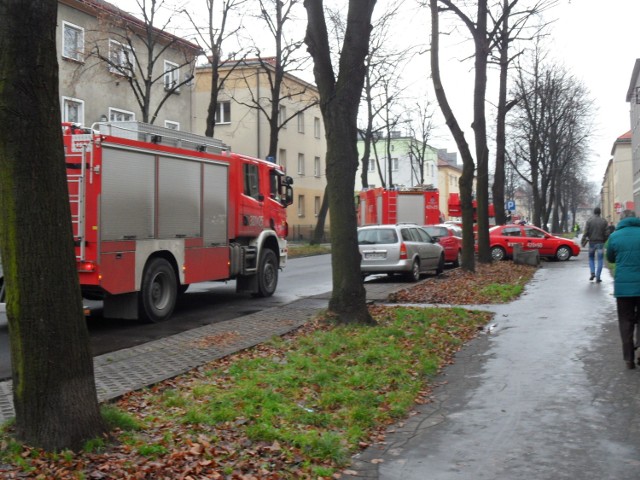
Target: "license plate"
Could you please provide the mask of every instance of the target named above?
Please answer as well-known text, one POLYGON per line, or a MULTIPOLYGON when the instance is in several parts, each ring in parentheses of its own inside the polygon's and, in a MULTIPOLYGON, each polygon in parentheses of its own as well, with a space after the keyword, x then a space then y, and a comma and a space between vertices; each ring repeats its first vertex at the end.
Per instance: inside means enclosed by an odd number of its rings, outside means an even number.
POLYGON ((385 259, 387 255, 383 252, 365 252, 364 257, 365 259, 372 260, 385 259))

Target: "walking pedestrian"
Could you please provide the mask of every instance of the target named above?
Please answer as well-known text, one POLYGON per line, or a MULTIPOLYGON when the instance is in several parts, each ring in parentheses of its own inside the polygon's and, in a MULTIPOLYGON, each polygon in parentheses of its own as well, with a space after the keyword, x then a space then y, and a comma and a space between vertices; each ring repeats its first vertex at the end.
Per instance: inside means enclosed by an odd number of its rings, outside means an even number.
POLYGON ((606 254, 609 261, 615 264, 614 287, 614 296, 616 297, 619 328, 622 341, 623 355, 627 368, 631 369, 635 368, 635 358, 634 331, 638 322, 638 315, 640 308, 640 218, 636 218, 634 210, 624 210, 621 215, 621 219, 614 232, 610 236, 606 254))
POLYGON ((590 271, 590 276, 589 280, 591 281, 595 278, 597 283, 601 283, 601 273, 603 266, 604 248, 604 244, 607 238, 607 228, 608 224, 606 220, 600 216, 602 210, 598 207, 595 207, 591 216, 586 223, 583 236, 587 238, 589 243, 589 248, 588 255, 590 271))

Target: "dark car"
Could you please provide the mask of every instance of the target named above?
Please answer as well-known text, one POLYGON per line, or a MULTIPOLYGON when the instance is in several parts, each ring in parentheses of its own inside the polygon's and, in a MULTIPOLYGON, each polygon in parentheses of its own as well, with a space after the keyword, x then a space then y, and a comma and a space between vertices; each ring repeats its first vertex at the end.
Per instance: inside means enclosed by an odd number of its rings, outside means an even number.
POLYGON ((462 232, 461 228, 453 224, 439 224, 435 225, 427 225, 422 228, 443 247, 445 256, 445 262, 450 263, 455 267, 459 266, 461 262, 462 238, 462 232))
POLYGON ((532 225, 523 225, 512 224, 508 225, 495 226, 489 230, 489 236, 491 255, 494 260, 500 260, 513 257, 513 246, 519 243, 522 247, 523 251, 534 250, 538 250, 541 257, 551 258, 561 261, 565 261, 573 256, 577 256, 580 252, 580 246, 571 239, 555 236, 539 228, 532 225))

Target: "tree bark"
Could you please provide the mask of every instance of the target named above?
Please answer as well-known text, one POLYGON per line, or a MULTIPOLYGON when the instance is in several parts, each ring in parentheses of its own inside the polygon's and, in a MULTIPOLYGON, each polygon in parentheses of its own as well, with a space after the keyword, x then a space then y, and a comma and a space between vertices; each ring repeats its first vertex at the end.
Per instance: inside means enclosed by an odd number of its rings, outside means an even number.
POLYGON ((366 305, 366 291, 362 282, 360 267, 360 256, 357 240, 357 220, 353 202, 356 173, 358 166, 357 133, 357 114, 364 82, 365 69, 364 62, 368 49, 371 27, 371 21, 375 0, 349 0, 346 34, 339 63, 339 72, 336 80, 331 61, 327 30, 322 0, 305 0, 304 5, 308 15, 308 21, 305 42, 314 61, 314 74, 320 95, 320 106, 326 131, 327 147, 327 191, 331 215, 332 237, 332 273, 333 287, 329 308, 340 323, 351 323, 374 324, 366 305))
POLYGON ((433 83, 436 96, 447 125, 453 136, 462 158, 463 164, 462 174, 459 181, 463 236, 462 257, 461 269, 469 271, 475 271, 475 260, 473 226, 473 216, 472 193, 475 164, 468 144, 447 99, 441 79, 439 65, 439 29, 438 0, 430 0, 431 19, 432 23, 431 38, 431 66, 433 83))
POLYGON ((76 268, 61 130, 56 45, 57 0, 7 0, 0 3, 1 82, 0 87, 0 202, 0 246, 7 292, 7 312, 11 353, 16 436, 23 442, 48 450, 79 449, 86 440, 101 435, 105 430, 99 411, 94 379, 92 358, 76 268))

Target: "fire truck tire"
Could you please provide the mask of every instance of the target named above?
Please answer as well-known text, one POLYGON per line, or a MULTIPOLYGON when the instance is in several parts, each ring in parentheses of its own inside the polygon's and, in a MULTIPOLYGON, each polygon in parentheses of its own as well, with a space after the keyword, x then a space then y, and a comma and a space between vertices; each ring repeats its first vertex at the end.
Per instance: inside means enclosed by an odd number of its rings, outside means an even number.
POLYGON ((256 296, 261 297, 269 297, 275 292, 278 281, 278 262, 275 253, 270 249, 264 249, 261 256, 258 272, 258 291, 256 296))
POLYGON ((177 280, 174 269, 168 261, 162 258, 157 257, 150 260, 145 269, 142 280, 142 284, 139 296, 139 311, 140 317, 154 323, 168 319, 171 315, 176 304, 178 292, 177 280))

